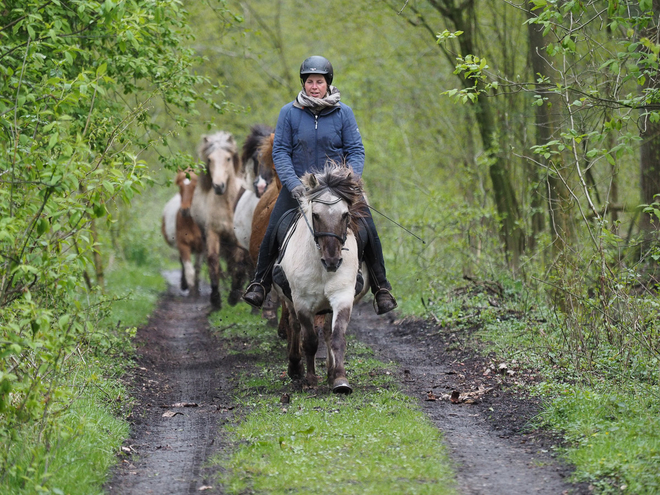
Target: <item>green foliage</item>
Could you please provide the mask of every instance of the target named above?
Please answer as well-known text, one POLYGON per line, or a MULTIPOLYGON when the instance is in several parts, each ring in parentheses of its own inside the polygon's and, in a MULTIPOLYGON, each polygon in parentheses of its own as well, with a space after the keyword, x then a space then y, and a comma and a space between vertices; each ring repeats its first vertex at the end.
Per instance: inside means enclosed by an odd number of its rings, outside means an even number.
MULTIPOLYGON (((69 404, 77 402, 81 381, 71 376, 92 355, 111 351, 126 338, 104 322, 113 299, 102 295, 89 279, 93 255, 104 249, 96 231, 121 223, 121 203, 127 203, 151 181, 140 152, 166 140, 148 114, 158 101, 172 115, 195 115, 197 102, 212 102, 214 86, 205 93, 198 92, 205 79, 191 71, 196 56, 185 44, 193 38, 180 2, 171 0, 145 2, 76 0, 70 2, 12 1, 3 2, 3 25, 0 31, 0 236, 0 446, 0 477, 18 480, 24 488, 53 487, 51 455, 66 435, 67 418, 74 414, 69 404), (16 457, 9 447, 26 438, 31 435, 34 444, 16 457)), ((125 257, 143 265, 149 255, 136 245, 125 257)), ((186 119, 176 118, 183 126, 186 119)))

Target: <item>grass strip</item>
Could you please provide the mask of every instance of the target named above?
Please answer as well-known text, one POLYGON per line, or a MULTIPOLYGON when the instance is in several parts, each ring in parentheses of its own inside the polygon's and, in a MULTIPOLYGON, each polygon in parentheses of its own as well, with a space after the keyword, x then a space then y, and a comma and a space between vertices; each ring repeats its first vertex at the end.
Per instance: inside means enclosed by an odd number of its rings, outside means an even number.
MULTIPOLYGON (((380 494, 384 493, 443 494, 455 493, 453 475, 440 433, 419 409, 414 400, 401 393, 393 379, 391 366, 374 359, 372 351, 349 337, 346 368, 355 392, 348 397, 333 395, 324 383, 316 390, 294 391, 286 372, 286 345, 259 318, 251 315, 244 304, 213 317, 212 323, 237 351, 255 354, 259 363, 256 368, 241 375, 237 400, 247 412, 239 423, 227 429, 237 448, 230 454, 218 457, 213 461, 225 471, 222 480, 226 493, 290 493, 380 494)), ((317 375, 325 376, 324 360, 318 360, 317 375)))

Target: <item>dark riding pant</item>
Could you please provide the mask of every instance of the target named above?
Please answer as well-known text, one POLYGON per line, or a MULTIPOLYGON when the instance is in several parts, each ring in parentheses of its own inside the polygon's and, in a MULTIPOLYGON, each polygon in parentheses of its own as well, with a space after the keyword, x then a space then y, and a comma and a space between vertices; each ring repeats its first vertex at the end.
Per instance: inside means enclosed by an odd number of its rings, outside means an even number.
POLYGON ((257 263, 256 271, 253 279, 253 283, 259 283, 264 286, 266 293, 270 290, 272 283, 272 268, 277 257, 279 249, 272 236, 280 219, 286 212, 299 206, 298 201, 293 198, 287 188, 283 186, 273 208, 265 234, 260 246, 257 263))

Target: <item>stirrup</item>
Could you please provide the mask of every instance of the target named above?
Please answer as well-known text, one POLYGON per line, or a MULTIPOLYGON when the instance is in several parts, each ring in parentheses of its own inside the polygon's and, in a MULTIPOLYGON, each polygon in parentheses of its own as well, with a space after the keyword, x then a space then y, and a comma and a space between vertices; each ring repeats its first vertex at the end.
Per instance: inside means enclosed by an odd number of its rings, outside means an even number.
POLYGON ((253 282, 249 284, 246 290, 242 296, 242 298, 245 302, 258 309, 262 306, 265 300, 267 292, 264 285, 258 282, 253 282), (259 286, 263 292, 261 295, 261 300, 259 301, 249 297, 250 292, 258 294, 258 293, 255 289, 259 286))
POLYGON ((377 315, 381 315, 391 311, 397 308, 398 304, 396 300, 389 289, 383 288, 379 288, 374 295, 373 303, 374 309, 377 315), (382 307, 378 304, 378 295, 382 293, 389 295, 389 299, 387 302, 392 304, 390 305, 387 304, 382 307))

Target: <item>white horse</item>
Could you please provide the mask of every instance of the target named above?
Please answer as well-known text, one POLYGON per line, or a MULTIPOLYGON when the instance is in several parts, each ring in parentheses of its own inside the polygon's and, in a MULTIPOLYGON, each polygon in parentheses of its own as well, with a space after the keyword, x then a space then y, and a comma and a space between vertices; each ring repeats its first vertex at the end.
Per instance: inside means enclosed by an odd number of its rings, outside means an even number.
POLYGON ((283 241, 283 253, 274 267, 274 282, 276 289, 287 305, 291 316, 287 333, 289 365, 288 374, 293 380, 303 378, 305 367, 302 362, 302 348, 305 352, 307 368, 306 382, 313 387, 317 384, 315 369, 315 355, 319 344, 314 322, 316 317, 325 315, 323 328, 327 351, 328 382, 334 393, 350 394, 352 390, 346 377, 344 358, 346 346, 345 334, 351 315, 354 302, 365 293, 364 289, 356 296, 356 281, 359 265, 358 245, 355 235, 357 218, 364 215, 363 193, 359 177, 349 168, 336 164, 328 164, 322 173, 305 175, 302 180, 309 190, 302 202, 303 213, 288 231, 283 241))
POLYGON ((238 247, 233 226, 233 211, 243 182, 241 177, 240 162, 235 141, 229 132, 220 131, 212 135, 203 136, 198 149, 199 155, 206 165, 205 172, 200 175, 194 194, 191 210, 192 217, 202 230, 205 239, 207 259, 211 284, 211 305, 218 309, 222 306, 219 289, 220 267, 220 257, 226 260, 228 270, 231 276, 231 291, 228 299, 229 305, 235 305, 241 297, 246 270, 245 264, 246 252, 238 247))

